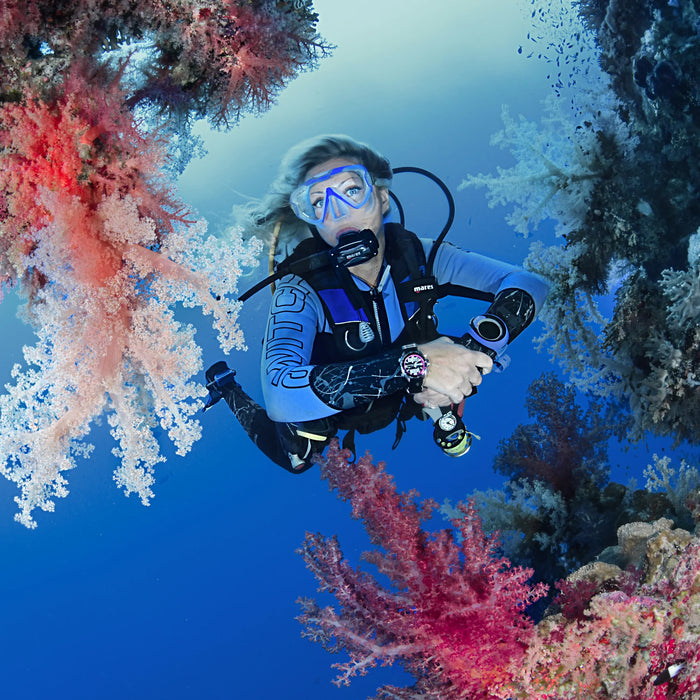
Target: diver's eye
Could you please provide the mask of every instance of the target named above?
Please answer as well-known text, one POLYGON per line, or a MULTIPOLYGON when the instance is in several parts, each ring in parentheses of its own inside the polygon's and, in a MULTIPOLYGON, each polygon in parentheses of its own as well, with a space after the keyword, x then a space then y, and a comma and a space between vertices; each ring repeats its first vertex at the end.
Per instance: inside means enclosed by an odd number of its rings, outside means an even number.
POLYGON ((323 210, 324 205, 325 201, 325 196, 320 195, 310 197, 310 203, 312 208, 315 212, 319 212, 323 210))
POLYGON ((361 201, 365 194, 365 190, 364 183, 360 181, 355 176, 343 183, 342 191, 344 196, 349 199, 356 202, 361 201))

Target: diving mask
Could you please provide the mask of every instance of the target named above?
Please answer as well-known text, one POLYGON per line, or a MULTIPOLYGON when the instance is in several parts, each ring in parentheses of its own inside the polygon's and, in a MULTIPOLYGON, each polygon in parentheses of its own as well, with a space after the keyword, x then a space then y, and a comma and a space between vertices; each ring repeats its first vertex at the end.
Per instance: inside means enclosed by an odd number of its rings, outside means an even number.
POLYGON ((370 200, 373 189, 371 176, 365 167, 359 164, 338 167, 322 173, 306 181, 292 192, 290 199, 291 208, 298 218, 312 225, 321 225, 330 212, 333 219, 338 219, 348 214, 351 209, 362 209, 370 200))

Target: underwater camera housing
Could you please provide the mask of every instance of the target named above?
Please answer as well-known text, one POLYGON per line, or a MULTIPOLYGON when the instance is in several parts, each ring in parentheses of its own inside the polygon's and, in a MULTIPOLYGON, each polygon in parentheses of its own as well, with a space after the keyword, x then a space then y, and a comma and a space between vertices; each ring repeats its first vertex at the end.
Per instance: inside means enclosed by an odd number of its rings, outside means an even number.
POLYGON ((368 229, 364 229, 361 231, 348 231, 340 235, 336 246, 330 249, 330 256, 333 263, 336 267, 343 267, 347 268, 364 263, 376 256, 379 249, 379 244, 376 236, 372 230, 368 229))

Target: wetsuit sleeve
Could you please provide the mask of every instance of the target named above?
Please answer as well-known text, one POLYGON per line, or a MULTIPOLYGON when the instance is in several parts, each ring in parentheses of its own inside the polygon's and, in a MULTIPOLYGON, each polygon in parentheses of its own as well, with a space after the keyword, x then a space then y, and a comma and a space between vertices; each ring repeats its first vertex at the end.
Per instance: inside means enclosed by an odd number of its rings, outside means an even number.
POLYGON ((399 367, 400 350, 393 350, 356 362, 343 362, 316 366, 310 363, 316 333, 323 328, 324 318, 318 297, 309 286, 297 277, 290 276, 281 282, 273 298, 264 342, 261 368, 263 392, 267 413, 272 420, 280 422, 300 422, 322 418, 352 407, 366 405, 376 398, 406 389, 409 382, 401 375, 399 367))
MULTIPOLYGON (((519 289, 527 293, 532 298, 535 308, 535 316, 541 308, 548 293, 548 284, 540 277, 514 265, 461 249, 449 243, 443 243, 437 253, 433 270, 439 284, 452 284, 495 296, 506 289, 519 289)), ((421 239, 427 256, 434 241, 421 239)))
MULTIPOLYGON (((468 252, 449 244, 443 244, 438 251, 434 267, 434 273, 440 284, 472 289, 483 294, 492 302, 482 315, 472 320, 467 331, 460 341, 469 348, 485 352, 494 358, 532 322, 545 300, 548 289, 547 283, 540 277, 515 266, 474 253, 468 252)), ((429 243, 423 240, 424 247, 429 243)))

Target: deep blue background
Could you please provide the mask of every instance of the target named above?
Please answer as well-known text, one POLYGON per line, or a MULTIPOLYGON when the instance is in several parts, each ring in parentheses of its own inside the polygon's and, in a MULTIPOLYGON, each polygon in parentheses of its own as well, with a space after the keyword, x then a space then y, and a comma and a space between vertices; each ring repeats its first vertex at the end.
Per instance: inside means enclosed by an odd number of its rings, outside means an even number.
MULTIPOLYGON (((166 442, 167 463, 159 467, 155 500, 147 509, 133 497, 126 499, 112 481, 112 442, 104 425, 95 425, 90 438, 97 445, 93 457, 68 475, 70 492, 53 514, 37 513, 38 529, 30 532, 13 521, 15 486, 0 482, 0 650, 3 698, 91 698, 363 698, 387 680, 402 682, 398 670, 379 670, 339 691, 330 685, 332 656, 300 637, 296 597, 314 595, 316 583, 295 551, 307 530, 340 535, 341 545, 353 564, 368 545, 362 529, 314 471, 294 477, 260 458, 223 404, 203 417, 204 436, 185 459, 174 456, 166 442)), ((528 28, 513 0, 436 0, 430 4, 408 0, 356 0, 351 4, 317 0, 321 33, 338 47, 333 56, 291 84, 268 115, 247 118, 228 134, 203 132, 210 155, 188 167, 180 182, 181 197, 209 221, 214 234, 230 223, 231 205, 264 192, 288 146, 320 132, 344 132, 375 145, 396 165, 415 165, 436 171, 454 191, 458 214, 449 240, 479 252, 520 264, 530 244, 506 227, 503 210, 489 211, 482 191, 456 191, 466 173, 493 172, 497 164, 509 165, 509 155, 489 147, 489 136, 500 127, 501 103, 510 104, 512 113, 536 118, 548 86, 545 67, 516 54, 528 28)), ((499 485, 490 467, 497 443, 526 418, 524 404, 527 385, 551 364, 531 348, 537 326, 528 330, 511 350, 512 364, 507 373, 489 376, 467 407, 466 422, 482 439, 463 460, 451 460, 436 451, 428 425, 412 424, 399 449, 392 453, 393 428, 357 442, 387 462, 401 489, 417 488, 424 496, 455 501, 475 490, 499 485)), ((248 303, 241 318, 250 350, 227 358, 244 384, 258 399, 259 346, 269 298, 265 291, 248 303)), ((447 211, 443 201, 426 184, 397 179, 396 188, 407 210, 409 227, 425 235, 438 235, 447 211)), ((10 293, 0 307, 0 323, 5 341, 0 352, 0 382, 9 381, 11 364, 22 361, 21 345, 33 342, 31 330, 13 318, 19 301, 10 293)), ((196 323, 207 364, 223 357, 204 318, 182 312, 179 318, 196 323)), ((642 445, 641 456, 621 455, 617 461, 637 471, 649 460, 642 445)), ((468 309, 442 306, 442 320, 465 318, 468 309)))

